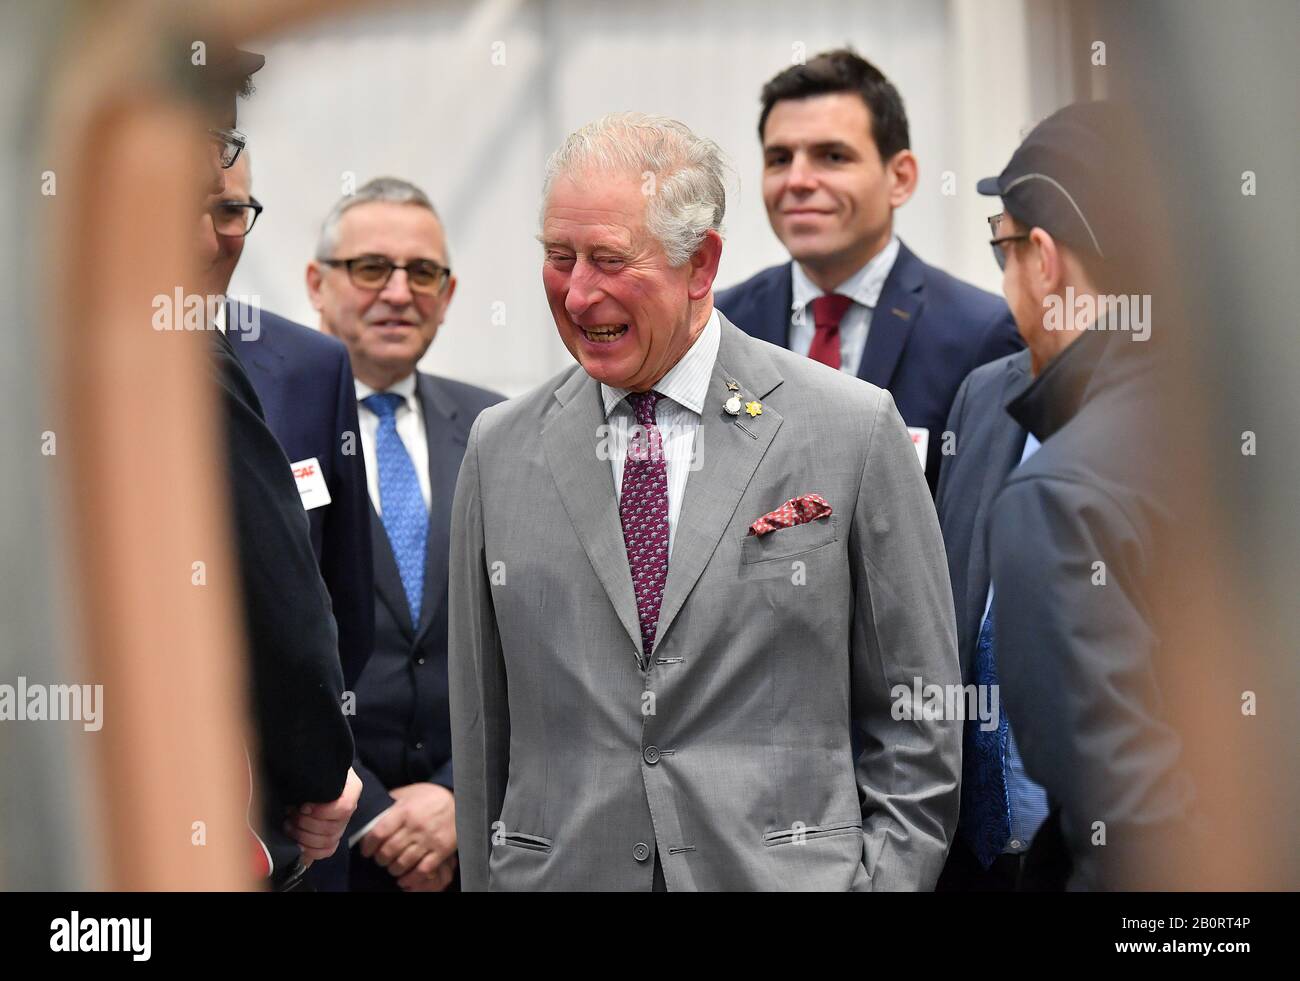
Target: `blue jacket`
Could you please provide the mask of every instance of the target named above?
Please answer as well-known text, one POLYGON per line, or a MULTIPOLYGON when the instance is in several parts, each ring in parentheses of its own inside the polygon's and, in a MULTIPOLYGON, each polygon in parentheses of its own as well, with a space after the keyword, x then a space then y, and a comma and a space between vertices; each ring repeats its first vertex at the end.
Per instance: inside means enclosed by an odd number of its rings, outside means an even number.
MULTIPOLYGON (((886 280, 873 315, 859 372, 860 378, 890 391, 906 425, 930 430, 926 474, 932 493, 937 488, 945 423, 960 383, 974 368, 1024 347, 1004 300, 961 281, 921 261, 901 242, 898 256, 886 280)), ((793 291, 791 262, 769 268, 715 296, 715 307, 750 335, 788 348, 793 291)))
POLYGON ((314 457, 319 461, 332 502, 307 511, 312 545, 331 599, 339 637, 339 654, 346 688, 352 690, 372 650, 374 630, 370 507, 357 418, 355 386, 346 347, 337 339, 274 314, 233 303, 228 310, 228 336, 262 403, 267 422, 292 464, 314 457), (258 317, 256 329, 238 330, 254 315, 258 317))

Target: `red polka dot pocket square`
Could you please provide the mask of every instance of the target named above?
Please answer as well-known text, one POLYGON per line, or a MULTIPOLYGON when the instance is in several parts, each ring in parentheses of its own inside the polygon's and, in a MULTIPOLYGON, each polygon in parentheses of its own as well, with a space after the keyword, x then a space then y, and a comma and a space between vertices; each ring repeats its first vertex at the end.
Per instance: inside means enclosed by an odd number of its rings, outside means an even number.
POLYGON ((832 508, 826 500, 817 494, 807 494, 792 499, 755 521, 749 528, 748 536, 761 536, 777 530, 803 524, 832 514, 832 508))

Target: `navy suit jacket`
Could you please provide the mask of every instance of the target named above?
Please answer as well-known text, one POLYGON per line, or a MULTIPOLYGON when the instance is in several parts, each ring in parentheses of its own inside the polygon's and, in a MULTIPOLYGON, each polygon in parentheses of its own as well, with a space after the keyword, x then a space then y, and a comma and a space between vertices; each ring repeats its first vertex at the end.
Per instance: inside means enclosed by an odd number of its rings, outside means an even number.
MULTIPOLYGON (((395 557, 380 515, 369 506, 374 556, 375 645, 373 654, 357 684, 357 713, 352 724, 363 769, 358 771, 365 785, 388 788, 429 781, 454 789, 447 666, 448 630, 448 574, 452 501, 471 426, 482 410, 504 399, 497 393, 442 377, 417 372, 417 392, 425 422, 431 494, 423 594, 419 624, 413 624, 395 557)), ((351 857, 351 887, 355 890, 396 890, 396 879, 357 849, 351 857)), ((385 791, 381 796, 363 795, 352 825, 363 828, 393 802, 385 791)))
POLYGON ((266 421, 292 463, 316 457, 322 469, 332 502, 307 511, 312 546, 329 593, 338 630, 338 648, 346 689, 352 690, 371 652, 374 630, 372 554, 369 498, 357 416, 355 388, 347 348, 337 339, 274 314, 231 303, 227 311, 228 338, 262 402, 266 421), (258 329, 239 330, 239 324, 250 324, 256 314, 258 329))
POLYGON ((956 616, 960 666, 964 685, 972 682, 973 661, 990 583, 989 555, 987 537, 992 502, 1024 452, 1026 432, 1005 409, 1008 403, 1030 383, 1030 352, 1024 350, 975 369, 959 387, 946 427, 955 434, 955 453, 945 461, 937 492, 936 507, 945 545, 956 616))
MULTIPOLYGON (((354 383, 347 348, 337 339, 274 314, 239 303, 227 305, 227 335, 262 404, 267 423, 291 463, 316 457, 329 491, 330 503, 307 511, 311 545, 329 596, 338 639, 337 652, 346 691, 353 691, 373 646, 374 628, 372 556, 368 492, 358 424, 354 383)), ((314 862, 307 876, 320 891, 343 891, 347 885, 348 848, 343 843, 331 858, 314 862)), ((363 785, 363 795, 387 796, 382 787, 363 785)), ((361 777, 356 756, 352 765, 361 777)))
POLYGON ((337 798, 344 789, 349 761, 354 759, 354 743, 342 707, 344 682, 337 655, 337 634, 330 612, 330 599, 309 542, 308 524, 284 451, 266 421, 259 396, 226 336, 211 330, 213 362, 224 408, 226 458, 252 685, 252 708, 262 774, 262 836, 271 854, 276 885, 283 887, 299 848, 279 830, 286 807, 337 798))
MULTIPOLYGON (((961 381, 976 367, 1024 347, 1004 300, 961 281, 919 260, 903 243, 884 285, 871 321, 858 377, 889 390, 907 426, 929 429, 926 477, 933 494, 939 478, 943 427, 961 381)), ((764 270, 744 282, 717 294, 714 306, 750 335, 788 349, 793 291, 791 262, 764 270)))

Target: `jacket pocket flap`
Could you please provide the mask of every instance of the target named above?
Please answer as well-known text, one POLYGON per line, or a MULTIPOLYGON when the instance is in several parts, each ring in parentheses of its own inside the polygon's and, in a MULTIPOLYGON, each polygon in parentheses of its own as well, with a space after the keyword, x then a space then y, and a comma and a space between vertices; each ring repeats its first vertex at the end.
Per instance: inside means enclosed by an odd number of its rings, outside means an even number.
POLYGON ((811 839, 862 832, 861 820, 856 821, 837 823, 818 826, 802 827, 797 823, 792 827, 764 833, 763 841, 766 846, 774 846, 795 843, 811 839))

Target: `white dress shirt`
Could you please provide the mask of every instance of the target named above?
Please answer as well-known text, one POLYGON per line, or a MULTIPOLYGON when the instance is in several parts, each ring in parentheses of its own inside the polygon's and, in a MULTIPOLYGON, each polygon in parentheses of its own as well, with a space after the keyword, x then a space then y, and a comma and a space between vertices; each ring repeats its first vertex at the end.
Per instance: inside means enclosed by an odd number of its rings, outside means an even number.
MULTIPOLYGON (((831 292, 849 297, 853 302, 846 311, 840 323, 841 371, 858 376, 873 313, 886 280, 897 258, 900 246, 897 238, 892 235, 887 245, 860 269, 831 292)), ((792 262, 792 301, 790 339, 790 350, 807 356, 815 335, 815 323, 810 305, 814 299, 825 294, 811 280, 798 262, 792 262)))
MULTIPOLYGON (((669 552, 671 556, 680 509, 689 473, 699 465, 693 458, 694 444, 721 338, 721 323, 715 308, 702 332, 683 357, 652 388, 662 396, 656 406, 656 424, 661 433, 667 473, 669 516, 669 552)), ((635 414, 626 398, 630 391, 600 385, 608 427, 597 445, 609 454, 617 500, 621 500, 622 478, 629 433, 636 424, 635 414)))
MULTIPOLYGON (((431 509, 431 488, 428 469, 428 448, 424 418, 417 392, 416 373, 412 373, 383 391, 402 396, 404 403, 398 405, 395 415, 396 431, 414 465, 427 512, 431 509)), ((362 400, 378 391, 358 379, 355 383, 359 411, 358 417, 369 495, 377 514, 382 515, 376 442, 379 418, 362 400)))

